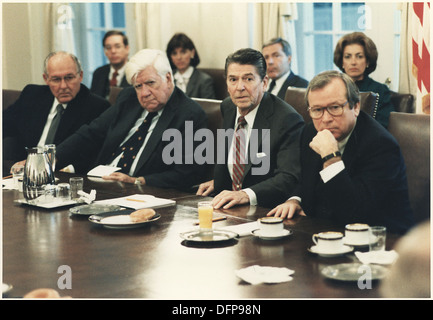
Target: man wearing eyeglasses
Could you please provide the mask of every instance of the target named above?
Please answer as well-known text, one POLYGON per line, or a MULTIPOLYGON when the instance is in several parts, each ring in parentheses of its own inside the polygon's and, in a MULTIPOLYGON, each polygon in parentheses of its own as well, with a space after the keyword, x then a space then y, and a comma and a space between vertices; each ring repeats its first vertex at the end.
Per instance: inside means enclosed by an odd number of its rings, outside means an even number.
POLYGON ((326 218, 336 221, 343 226, 348 223, 362 223, 384 225, 390 232, 403 233, 413 225, 413 217, 409 202, 405 166, 399 146, 394 138, 369 115, 360 110, 360 98, 359 91, 353 81, 345 74, 335 71, 326 71, 316 76, 310 83, 306 93, 306 100, 312 121, 304 130, 301 137, 301 178, 292 198, 272 210, 267 214, 289 218, 299 215, 303 215, 326 218))
POLYGON ((129 49, 128 38, 122 31, 112 30, 105 34, 102 42, 105 55, 109 61, 109 63, 96 69, 93 74, 92 82, 90 91, 102 97, 108 98, 110 93, 110 87, 121 87, 123 88, 129 86, 129 85, 125 77, 125 67, 129 54, 129 49))
POLYGON ((44 146, 46 144, 59 144, 84 124, 90 123, 111 105, 104 99, 91 93, 87 87, 81 83, 84 75, 79 60, 72 54, 63 51, 50 53, 45 60, 43 78, 47 85, 26 85, 17 101, 3 112, 3 160, 20 161, 26 158, 26 147, 44 146))

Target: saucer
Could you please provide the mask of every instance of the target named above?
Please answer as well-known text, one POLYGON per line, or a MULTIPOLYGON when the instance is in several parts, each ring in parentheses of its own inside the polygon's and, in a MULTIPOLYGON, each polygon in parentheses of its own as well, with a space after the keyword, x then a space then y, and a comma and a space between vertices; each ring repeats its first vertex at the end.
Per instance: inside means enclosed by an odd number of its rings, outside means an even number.
POLYGON ((359 247, 368 246, 370 244, 369 241, 370 240, 366 240, 365 242, 354 242, 356 243, 352 242, 351 244, 350 240, 347 240, 345 236, 343 239, 343 242, 345 245, 359 247))
POLYGON ((280 234, 273 236, 262 236, 260 233, 260 229, 256 229, 250 232, 257 237, 264 240, 275 240, 283 238, 288 236, 292 234, 292 232, 291 230, 283 229, 281 233, 282 234, 280 234))
POLYGON ((333 257, 343 255, 352 251, 353 251, 354 248, 350 246, 343 245, 341 249, 339 251, 335 252, 325 252, 321 250, 315 245, 311 247, 307 250, 309 251, 323 257, 333 257))

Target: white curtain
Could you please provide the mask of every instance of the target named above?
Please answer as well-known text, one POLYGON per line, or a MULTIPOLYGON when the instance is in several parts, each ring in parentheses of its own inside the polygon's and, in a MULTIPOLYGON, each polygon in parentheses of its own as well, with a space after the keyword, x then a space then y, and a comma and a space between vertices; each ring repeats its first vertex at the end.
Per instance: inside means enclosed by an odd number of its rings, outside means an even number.
MULTIPOLYGON (((414 13, 413 3, 400 3, 402 28, 401 29, 401 48, 400 59, 399 92, 406 93, 410 93, 415 96, 416 102, 416 113, 430 113, 430 89, 426 83, 422 81, 422 72, 427 72, 430 79, 430 68, 424 68, 420 69, 414 61, 413 48, 413 40, 420 44, 421 49, 423 40, 429 53, 430 49, 430 20, 429 22, 430 13, 426 4, 424 7, 423 21, 422 26, 418 18, 414 13)), ((421 60, 426 59, 430 60, 429 56, 423 56, 424 52, 420 50, 416 55, 420 55, 421 60)))
POLYGON ((66 3, 46 3, 48 29, 52 32, 49 37, 51 51, 56 51, 61 50, 66 51, 77 55, 76 49, 72 21, 74 17, 72 8, 66 3))
POLYGON ((264 43, 275 37, 280 37, 286 40, 291 44, 292 50, 292 61, 291 68, 296 74, 297 70, 297 60, 296 41, 294 21, 297 20, 298 16, 296 3, 259 3, 254 5, 254 22, 253 45, 257 50, 261 50, 264 43))
POLYGON ((136 28, 136 37, 137 51, 142 49, 151 47, 154 48, 159 48, 161 45, 160 8, 160 4, 156 3, 136 3, 135 6, 136 28))

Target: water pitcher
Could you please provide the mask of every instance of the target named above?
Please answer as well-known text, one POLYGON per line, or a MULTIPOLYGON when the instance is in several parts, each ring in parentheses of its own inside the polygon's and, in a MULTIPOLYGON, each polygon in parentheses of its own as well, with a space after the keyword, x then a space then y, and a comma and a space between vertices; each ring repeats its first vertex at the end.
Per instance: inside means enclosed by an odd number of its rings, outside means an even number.
POLYGON ((46 153, 43 148, 39 147, 35 147, 33 148, 27 148, 28 153, 26 162, 24 170, 23 185, 23 192, 24 196, 27 201, 31 201, 35 199, 44 194, 44 190, 46 185, 55 185, 55 179, 51 164, 46 153))

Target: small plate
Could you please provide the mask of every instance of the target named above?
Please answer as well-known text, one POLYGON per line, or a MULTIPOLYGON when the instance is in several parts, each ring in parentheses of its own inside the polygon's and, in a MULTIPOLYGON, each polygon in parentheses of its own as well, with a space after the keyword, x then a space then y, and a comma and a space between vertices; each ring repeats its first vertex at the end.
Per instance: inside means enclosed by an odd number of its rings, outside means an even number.
POLYGON ((383 279, 386 275, 388 271, 385 267, 371 264, 367 265, 358 263, 344 263, 325 267, 321 271, 322 275, 330 279, 344 281, 358 281, 362 278, 363 281, 368 280, 378 280, 383 279))
POLYGON ((333 253, 327 252, 322 252, 317 246, 313 246, 308 249, 311 253, 318 254, 319 256, 326 257, 334 257, 346 254, 353 251, 354 248, 353 247, 344 245, 340 251, 336 252, 331 252, 333 253))
POLYGON ((215 229, 208 233, 201 233, 199 229, 181 233, 180 236, 184 239, 188 241, 206 243, 211 243, 216 242, 227 241, 235 238, 239 236, 237 233, 225 230, 221 230, 215 229))
POLYGON ((122 210, 100 214, 92 215, 88 218, 90 222, 97 224, 102 225, 108 228, 119 229, 125 229, 141 227, 160 219, 160 214, 156 213, 153 218, 147 221, 139 222, 132 222, 129 216, 134 210, 122 210))
POLYGON ((293 233, 292 230, 283 229, 282 233, 278 235, 272 236, 262 236, 260 233, 260 229, 256 229, 251 232, 253 235, 261 239, 266 240, 276 240, 281 239, 290 235, 293 233))
POLYGON ((6 294, 12 290, 13 286, 5 283, 2 283, 2 294, 6 294))
POLYGON ((80 215, 88 215, 99 214, 107 212, 113 212, 118 211, 122 208, 121 207, 116 205, 93 204, 88 204, 90 205, 82 205, 74 207, 69 209, 70 213, 80 215))

